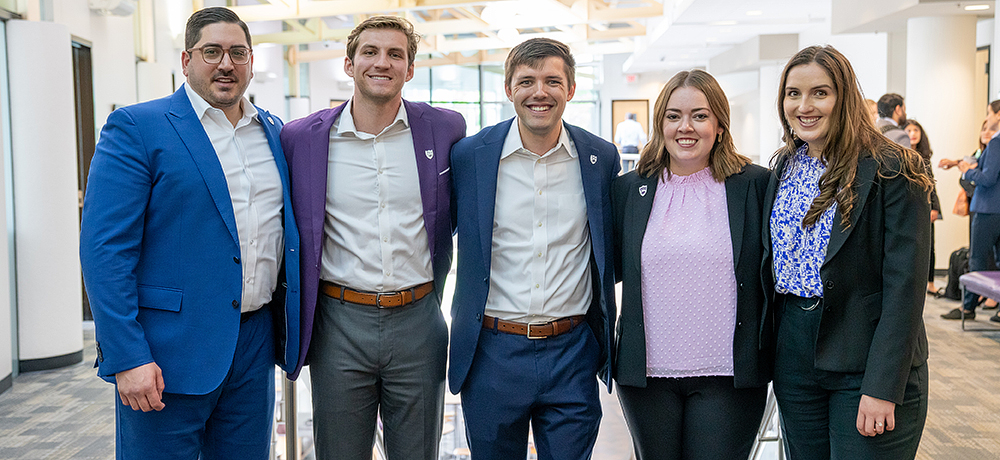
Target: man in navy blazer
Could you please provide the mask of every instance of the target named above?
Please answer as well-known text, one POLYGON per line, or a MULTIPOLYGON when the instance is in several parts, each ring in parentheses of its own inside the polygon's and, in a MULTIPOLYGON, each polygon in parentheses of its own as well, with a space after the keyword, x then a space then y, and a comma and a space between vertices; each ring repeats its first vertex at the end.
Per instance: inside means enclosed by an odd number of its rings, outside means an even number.
POLYGON ((251 38, 246 24, 228 8, 207 8, 194 13, 188 20, 181 59, 187 83, 171 96, 113 111, 101 134, 91 166, 81 225, 81 262, 96 326, 98 375, 116 385, 116 453, 118 459, 268 459, 274 409, 275 362, 287 368, 298 361, 298 234, 292 217, 287 168, 278 136, 282 121, 250 103, 243 95, 252 76, 251 38))
POLYGON ((612 228, 609 188, 620 167, 616 146, 561 120, 563 112, 575 90, 573 58, 567 45, 550 39, 531 39, 513 48, 505 64, 505 90, 518 116, 487 129, 454 145, 451 157, 458 230, 458 263, 456 289, 452 307, 452 338, 449 377, 451 392, 461 393, 472 457, 478 460, 524 458, 530 423, 539 459, 583 459, 591 457, 601 415, 596 373, 608 384, 615 313, 612 228))
MULTIPOLYGON (((413 75, 418 36, 405 18, 375 15, 358 25, 348 37, 345 72, 355 80, 355 91, 349 102, 289 123, 280 134, 290 167, 294 211, 302 236, 302 350, 308 350, 317 459, 371 459, 377 412, 381 415, 388 458, 436 460, 442 429, 447 330, 440 306, 443 286, 451 264, 453 224, 451 220, 449 152, 453 143, 465 136, 465 121, 458 113, 402 100, 402 87, 413 75)), ((303 355, 292 376, 306 363, 303 355)))

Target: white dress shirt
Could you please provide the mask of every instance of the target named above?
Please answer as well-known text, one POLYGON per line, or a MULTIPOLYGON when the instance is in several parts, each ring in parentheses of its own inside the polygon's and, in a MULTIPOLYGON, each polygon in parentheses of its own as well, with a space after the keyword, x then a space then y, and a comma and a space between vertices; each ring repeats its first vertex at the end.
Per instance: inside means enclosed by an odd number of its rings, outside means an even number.
POLYGON ((279 269, 283 253, 283 226, 282 217, 283 197, 281 179, 263 128, 257 118, 257 110, 245 97, 241 99, 243 115, 234 127, 221 109, 212 107, 185 83, 184 85, 188 97, 214 148, 225 175, 235 217, 240 246, 243 281, 241 312, 253 311, 268 303, 277 284, 279 269))
POLYGON ((615 143, 621 146, 634 146, 639 147, 645 144, 647 140, 646 133, 639 122, 630 119, 626 119, 619 123, 616 128, 615 139, 615 143))
POLYGON ((490 282, 485 313, 502 319, 523 322, 541 322, 586 313, 592 301, 592 282, 590 270, 591 245, 580 165, 575 147, 563 127, 556 146, 541 156, 524 149, 515 119, 504 142, 499 167, 493 229, 490 282))
POLYGON ((326 212, 320 279, 361 291, 384 292, 401 290, 434 280, 427 233, 424 224, 422 203, 414 147, 405 107, 401 104, 395 120, 378 134, 357 131, 351 112, 354 101, 350 100, 331 129, 329 146, 326 212))

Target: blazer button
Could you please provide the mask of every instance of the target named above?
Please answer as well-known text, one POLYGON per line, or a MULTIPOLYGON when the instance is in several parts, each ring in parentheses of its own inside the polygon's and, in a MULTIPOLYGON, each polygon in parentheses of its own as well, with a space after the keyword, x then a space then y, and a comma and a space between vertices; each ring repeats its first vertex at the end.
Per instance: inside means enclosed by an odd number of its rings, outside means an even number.
POLYGON ((232 306, 235 308, 239 308, 239 301, 235 300, 232 301, 232 306))
POLYGON ((476 320, 477 320, 481 321, 482 319, 482 314, 476 314, 476 320))
POLYGON ((742 327, 742 322, 737 322, 736 327, 742 327))
POLYGON ((240 259, 239 258, 234 256, 233 259, 234 263, 238 264, 240 263, 240 259))
POLYGON ((825 287, 828 289, 833 289, 834 287, 834 283, 832 280, 828 280, 825 284, 825 287))

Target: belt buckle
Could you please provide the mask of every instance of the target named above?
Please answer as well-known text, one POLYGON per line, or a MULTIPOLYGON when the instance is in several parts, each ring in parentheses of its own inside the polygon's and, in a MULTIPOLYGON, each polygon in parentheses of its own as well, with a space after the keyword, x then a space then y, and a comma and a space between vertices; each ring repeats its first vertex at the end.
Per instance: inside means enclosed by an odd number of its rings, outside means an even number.
POLYGON ((526 336, 528 339, 535 340, 548 338, 548 336, 532 336, 531 331, 531 326, 543 326, 549 322, 529 322, 527 326, 526 336))
POLYGON ((382 305, 381 300, 383 293, 379 292, 376 292, 375 295, 376 299, 375 300, 375 306, 380 309, 385 308, 387 308, 382 305))

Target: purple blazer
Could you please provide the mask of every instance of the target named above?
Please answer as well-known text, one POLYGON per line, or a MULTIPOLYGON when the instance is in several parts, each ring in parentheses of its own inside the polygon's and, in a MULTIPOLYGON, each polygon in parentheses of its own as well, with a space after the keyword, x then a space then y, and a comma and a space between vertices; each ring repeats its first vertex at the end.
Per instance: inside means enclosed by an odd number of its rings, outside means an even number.
MULTIPOLYGON (((311 340, 319 287, 324 230, 330 130, 347 103, 334 108, 322 110, 286 124, 280 134, 281 143, 289 166, 293 213, 300 232, 300 274, 301 278, 300 351, 297 364, 287 377, 295 380, 305 362, 311 340)), ((465 136, 466 124, 464 118, 456 112, 432 107, 423 103, 413 103, 403 100, 413 139, 425 226, 429 241, 436 294, 440 301, 445 280, 451 265, 453 247, 452 238, 454 227, 451 208, 450 171, 449 155, 452 145, 465 136)))

